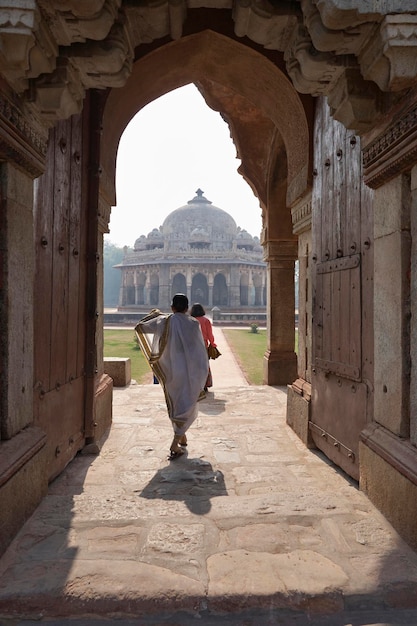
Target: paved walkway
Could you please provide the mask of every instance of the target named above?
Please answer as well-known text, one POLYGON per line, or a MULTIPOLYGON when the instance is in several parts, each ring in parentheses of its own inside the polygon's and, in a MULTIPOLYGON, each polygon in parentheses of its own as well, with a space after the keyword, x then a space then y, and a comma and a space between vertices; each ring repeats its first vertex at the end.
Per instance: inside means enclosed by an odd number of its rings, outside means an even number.
POLYGON ((96 624, 124 626, 153 625, 314 626, 417 625, 417 557, 353 483, 317 453, 307 450, 285 423, 286 392, 284 388, 253 387, 232 378, 232 357, 217 332, 221 356, 213 365, 214 388, 199 406, 199 417, 189 432, 187 455, 171 462, 166 459, 172 435, 160 386, 134 384, 114 392, 114 424, 99 456, 79 455, 50 486, 49 493, 0 561, 0 625, 33 626, 37 624, 83 626, 96 624))

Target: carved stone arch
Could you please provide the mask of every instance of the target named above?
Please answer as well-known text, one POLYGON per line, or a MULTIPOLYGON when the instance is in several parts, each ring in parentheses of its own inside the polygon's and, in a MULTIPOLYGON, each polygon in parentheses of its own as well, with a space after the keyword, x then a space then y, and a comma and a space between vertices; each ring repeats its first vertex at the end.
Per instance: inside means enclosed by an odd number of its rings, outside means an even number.
POLYGON ((200 272, 194 275, 192 279, 191 292, 191 302, 198 302, 204 306, 207 306, 209 303, 209 292, 207 280, 206 276, 200 272))
MULTIPOLYGON (((279 68, 261 53, 239 42, 210 30, 206 30, 161 46, 135 62, 132 73, 125 86, 110 93, 105 106, 101 150, 101 192, 110 205, 115 205, 115 170, 117 150, 120 138, 128 123, 141 108, 170 91, 187 84, 204 81, 225 87, 234 95, 244 99, 259 110, 272 127, 279 129, 286 155, 288 167, 287 189, 288 193, 288 204, 292 204, 304 191, 307 185, 309 158, 309 130, 307 116, 300 97, 287 77, 279 68)), ((262 205, 266 205, 266 193, 244 173, 248 183, 255 189, 262 205)), ((245 155, 240 154, 243 163, 245 155)))
POLYGON ((182 273, 180 272, 176 272, 172 279, 171 292, 171 297, 172 297, 177 293, 181 293, 186 294, 187 292, 186 276, 182 273))
POLYGON ((226 278, 224 273, 220 272, 215 275, 213 283, 213 306, 228 306, 229 298, 229 291, 226 278))

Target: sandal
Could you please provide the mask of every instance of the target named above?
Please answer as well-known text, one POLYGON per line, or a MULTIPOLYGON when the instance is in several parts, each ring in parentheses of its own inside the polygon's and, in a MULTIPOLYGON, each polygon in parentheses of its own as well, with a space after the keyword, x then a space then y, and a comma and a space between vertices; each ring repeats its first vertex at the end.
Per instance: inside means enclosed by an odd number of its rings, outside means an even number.
POLYGON ((187 438, 185 434, 181 436, 179 440, 179 444, 182 446, 187 446, 187 438))
POLYGON ((172 460, 177 458, 181 456, 185 453, 184 449, 180 446, 180 442, 181 436, 174 436, 170 449, 170 454, 168 458, 172 460))

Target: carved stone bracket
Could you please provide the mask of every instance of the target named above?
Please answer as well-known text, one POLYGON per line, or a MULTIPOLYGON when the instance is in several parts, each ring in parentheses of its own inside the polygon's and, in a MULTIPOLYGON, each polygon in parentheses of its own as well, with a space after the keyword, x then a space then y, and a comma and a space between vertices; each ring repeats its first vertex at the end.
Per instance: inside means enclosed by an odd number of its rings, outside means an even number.
POLYGON ((91 41, 87 43, 73 45, 63 50, 62 54, 71 60, 72 65, 78 69, 84 88, 93 88, 120 87, 124 85, 131 72, 133 61, 133 49, 128 27, 125 20, 115 23, 107 38, 99 42, 91 41))
POLYGON ((314 47, 308 32, 301 24, 294 31, 291 43, 286 50, 284 54, 284 58, 288 72, 296 89, 302 93, 309 93, 315 96, 328 94, 344 71, 344 60, 329 52, 319 52, 314 47))
POLYGON ((372 82, 363 80, 358 68, 344 71, 335 87, 329 95, 328 100, 332 117, 340 122, 348 129, 354 130, 356 134, 361 134, 367 131, 374 123, 381 109, 381 95, 376 85, 372 82))
POLYGON ((406 112, 382 133, 363 149, 363 167, 365 183, 372 188, 376 188, 408 169, 414 164, 417 157, 417 104, 406 112))
POLYGON ((52 124, 58 119, 65 119, 80 112, 82 108, 82 103, 84 96, 84 89, 82 84, 78 77, 75 69, 67 59, 63 58, 58 58, 57 67, 53 73, 44 75, 36 81, 35 92, 35 102, 43 118, 48 122, 52 124))
POLYGON ((116 19, 123 0, 62 0, 58 3, 53 3, 46 0, 37 0, 43 13, 47 17, 50 28, 58 44, 62 46, 68 46, 76 42, 84 42, 88 40, 101 40, 107 37, 116 19))
POLYGON ((149 0, 143 3, 123 0, 63 0, 58 3, 47 0, 0 0, 0 73, 18 95, 25 96, 39 108, 38 114, 48 123, 78 112, 86 89, 103 89, 123 86, 131 73, 135 48, 169 36, 174 40, 182 37, 184 21, 190 8, 204 7, 230 11, 236 37, 247 37, 267 49, 283 51, 288 74, 299 93, 328 96, 335 118, 359 134, 369 130, 380 113, 384 93, 403 90, 414 86, 417 80, 417 17, 415 0, 385 0, 381 2, 358 0, 282 0, 272 3, 249 0, 197 2, 193 0, 149 0))
POLYGON ((382 91, 398 91, 411 87, 416 83, 417 67, 417 15, 387 15, 359 56, 359 60, 362 73, 365 79, 374 81, 382 91))
POLYGON ((233 17, 235 24, 235 34, 239 37, 247 36, 254 41, 262 44, 265 48, 270 49, 284 51, 288 45, 291 34, 297 23, 301 17, 301 12, 296 10, 295 6, 288 3, 281 3, 281 9, 277 3, 275 6, 263 4, 256 2, 248 2, 245 0, 237 0, 234 4, 233 13, 233 17))

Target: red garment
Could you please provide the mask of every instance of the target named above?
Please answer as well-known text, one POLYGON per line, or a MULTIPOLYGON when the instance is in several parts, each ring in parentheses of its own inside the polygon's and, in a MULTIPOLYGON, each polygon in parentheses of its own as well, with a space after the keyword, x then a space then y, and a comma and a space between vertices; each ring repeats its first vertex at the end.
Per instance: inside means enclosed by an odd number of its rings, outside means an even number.
POLYGON ((201 329, 203 337, 207 348, 210 344, 216 347, 216 345, 213 334, 212 329, 212 325, 209 319, 205 316, 201 316, 196 318, 200 324, 201 329))

